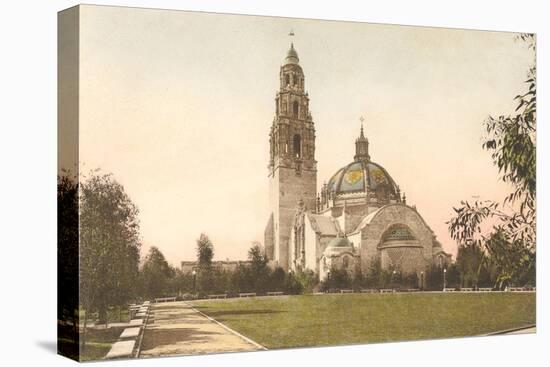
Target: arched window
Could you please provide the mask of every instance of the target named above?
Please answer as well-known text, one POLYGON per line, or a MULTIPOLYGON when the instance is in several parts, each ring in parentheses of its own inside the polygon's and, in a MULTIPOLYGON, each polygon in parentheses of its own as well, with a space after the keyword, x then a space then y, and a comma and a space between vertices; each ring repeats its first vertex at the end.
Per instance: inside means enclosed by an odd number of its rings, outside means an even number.
POLYGON ((349 260, 348 256, 344 256, 342 260, 343 264, 343 268, 346 269, 349 267, 349 260))
POLYGON ((301 139, 300 135, 296 134, 293 139, 293 150, 295 157, 300 157, 301 155, 301 139))
POLYGON ((382 242, 393 241, 407 241, 416 240, 409 227, 403 224, 393 224, 386 230, 382 236, 382 242))
POLYGON ((295 101, 293 104, 293 115, 296 117, 298 117, 299 109, 299 105, 298 101, 295 101))
POLYGON ((290 83, 290 75, 288 74, 286 74, 285 79, 285 86, 289 85, 290 83))

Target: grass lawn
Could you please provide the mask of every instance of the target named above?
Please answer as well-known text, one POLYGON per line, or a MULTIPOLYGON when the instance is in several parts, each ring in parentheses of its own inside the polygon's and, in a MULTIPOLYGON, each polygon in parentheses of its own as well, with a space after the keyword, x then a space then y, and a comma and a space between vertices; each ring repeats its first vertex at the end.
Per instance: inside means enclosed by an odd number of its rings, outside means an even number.
POLYGON ((420 293, 416 294, 376 294, 314 295, 199 301, 192 303, 196 308, 246 336, 270 349, 294 347, 352 344, 440 338, 480 335, 535 323, 535 293, 446 293, 420 293))

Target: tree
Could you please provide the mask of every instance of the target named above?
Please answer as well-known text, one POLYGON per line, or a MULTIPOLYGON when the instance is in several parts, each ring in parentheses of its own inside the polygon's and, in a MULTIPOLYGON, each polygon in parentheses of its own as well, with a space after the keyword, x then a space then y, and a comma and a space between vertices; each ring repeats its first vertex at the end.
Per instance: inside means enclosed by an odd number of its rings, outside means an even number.
POLYGON ((285 290, 285 280, 286 274, 285 270, 281 267, 277 267, 271 272, 269 280, 269 289, 273 291, 277 291, 280 292, 285 290))
POLYGON ((498 274, 496 280, 495 288, 502 290, 511 282, 516 281, 534 284, 535 280, 534 274, 535 272, 535 261, 534 254, 526 248, 520 240, 512 240, 508 237, 507 233, 499 229, 490 236, 486 243, 486 247, 489 254, 489 260, 494 263, 498 274))
POLYGON ((97 311, 99 322, 107 323, 107 311, 109 306, 116 305, 120 306, 133 296, 138 272, 138 264, 140 247, 138 209, 125 192, 123 187, 109 174, 98 174, 99 170, 91 172, 90 176, 81 180, 79 200, 80 200, 80 300, 85 312, 82 342, 84 347, 86 324, 89 313, 97 311))
MULTIPOLYGON (((501 180, 512 185, 513 191, 499 202, 485 200, 472 202, 461 201, 460 206, 454 209, 456 215, 448 223, 451 236, 461 245, 465 245, 467 241, 473 241, 479 246, 487 246, 489 239, 497 232, 500 239, 504 238, 515 247, 523 247, 534 261, 535 253, 536 228, 536 67, 534 63, 527 73, 526 90, 515 97, 517 104, 514 114, 488 118, 484 123, 486 132, 481 148, 490 152, 493 163, 498 169, 501 180), (488 235, 483 233, 482 225, 496 221, 488 235)), ((527 43, 528 48, 535 50, 535 39, 533 34, 523 34, 518 38, 527 43)), ((507 261, 503 256, 495 256, 492 261, 507 261)), ((507 267, 504 263, 498 263, 498 267, 502 272, 507 267)), ((498 277, 505 277, 504 273, 498 277)))
POLYGON ((175 277, 175 270, 169 265, 161 251, 156 247, 152 246, 150 249, 148 254, 145 259, 141 270, 141 274, 144 296, 151 299, 164 296, 174 292, 173 291, 170 286, 172 281, 175 277))
POLYGON ((446 278, 447 288, 451 288, 452 289, 456 288, 460 288, 461 284, 461 277, 460 272, 456 263, 457 262, 450 264, 447 268, 446 278))
POLYGON ((289 271, 286 276, 285 283, 285 292, 288 294, 295 295, 303 293, 303 286, 300 282, 295 272, 289 271))
POLYGON ((429 290, 443 290, 443 277, 444 275, 443 268, 432 264, 432 266, 426 271, 425 276, 425 281, 426 285, 424 287, 429 290))
POLYGON ((488 259, 482 247, 480 247, 478 243, 473 241, 468 241, 467 243, 459 246, 456 263, 458 269, 459 269, 461 281, 461 286, 469 285, 475 288, 479 286, 480 275, 484 266, 486 266, 488 259))
POLYGON ((202 233, 197 241, 197 252, 198 266, 204 268, 212 266, 212 261, 214 254, 213 244, 212 243, 206 234, 202 233))
POLYGON ((347 289, 351 287, 352 280, 348 272, 344 269, 340 269, 336 267, 332 267, 329 274, 325 280, 321 285, 321 289, 324 290, 343 289, 347 289))
POLYGON ((64 327, 68 332, 68 336, 72 341, 69 353, 72 355, 78 355, 79 295, 78 264, 79 240, 78 228, 79 226, 78 215, 78 178, 65 170, 63 174, 57 177, 58 239, 57 255, 58 263, 58 272, 57 276, 58 284, 58 312, 59 328, 64 327), (66 328, 70 323, 70 329, 66 328), (65 324, 61 326, 61 321, 65 324))
POLYGON ((254 292, 259 293, 265 293, 268 285, 269 277, 269 269, 267 266, 268 261, 260 244, 255 242, 249 250, 248 253, 248 258, 250 262, 250 274, 253 285, 254 292))
POLYGON ((300 293, 313 293, 314 289, 316 289, 319 283, 317 274, 309 269, 299 269, 293 273, 296 280, 299 284, 300 293))
POLYGON ((214 285, 213 282, 213 276, 212 261, 214 254, 214 248, 212 243, 206 234, 202 233, 197 241, 197 249, 198 271, 197 277, 198 279, 198 287, 200 292, 205 293, 210 292, 214 285))

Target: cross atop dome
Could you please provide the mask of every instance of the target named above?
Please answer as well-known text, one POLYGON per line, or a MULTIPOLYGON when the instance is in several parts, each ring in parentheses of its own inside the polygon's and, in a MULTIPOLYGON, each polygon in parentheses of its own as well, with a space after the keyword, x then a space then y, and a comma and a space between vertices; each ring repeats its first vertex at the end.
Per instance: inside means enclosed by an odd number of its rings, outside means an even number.
POLYGON ((360 139, 365 139, 364 134, 363 128, 363 124, 364 120, 365 120, 363 116, 361 116, 359 120, 361 121, 361 128, 360 135, 360 139))

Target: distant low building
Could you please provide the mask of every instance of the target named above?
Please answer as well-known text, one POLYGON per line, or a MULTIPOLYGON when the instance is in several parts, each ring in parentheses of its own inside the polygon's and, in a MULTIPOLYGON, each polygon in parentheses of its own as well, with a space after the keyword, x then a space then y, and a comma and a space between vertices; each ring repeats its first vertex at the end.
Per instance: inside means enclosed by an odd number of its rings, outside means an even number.
MULTIPOLYGON (((213 261, 212 266, 216 269, 230 271, 234 271, 239 265, 243 266, 247 266, 251 264, 251 262, 247 260, 241 261, 243 260, 236 260, 232 261, 228 260, 222 260, 220 261, 213 261)), ((184 273, 192 272, 193 270, 198 268, 198 261, 181 261, 181 271, 184 273)))

